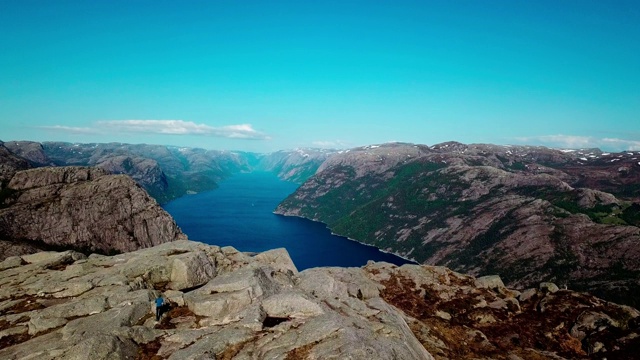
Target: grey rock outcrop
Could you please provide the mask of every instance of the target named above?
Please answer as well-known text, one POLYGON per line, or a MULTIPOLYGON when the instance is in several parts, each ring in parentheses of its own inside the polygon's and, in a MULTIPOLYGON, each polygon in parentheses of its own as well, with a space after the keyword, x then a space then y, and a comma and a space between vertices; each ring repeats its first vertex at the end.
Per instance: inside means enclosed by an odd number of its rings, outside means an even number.
POLYGON ((560 289, 554 293, 532 289, 526 300, 520 300, 495 277, 477 279, 440 267, 409 265, 399 267, 386 263, 370 263, 362 268, 313 268, 294 274, 291 260, 283 249, 250 256, 228 247, 222 248, 189 241, 177 241, 114 256, 92 255, 88 257, 72 251, 41 253, 8 259, 0 263, 0 359, 81 359, 91 354, 92 359, 330 359, 438 359, 517 358, 554 359, 583 358, 591 353, 607 351, 607 356, 625 358, 640 341, 637 310, 603 301, 588 295, 560 289), (160 322, 155 322, 153 300, 162 295, 170 304, 160 322), (180 290, 168 289, 172 287, 194 286, 180 290))
MULTIPOLYGON (((0 358, 17 359, 32 357, 47 359, 75 359, 90 353, 94 359, 130 358, 137 354, 150 352, 163 358, 217 358, 260 359, 349 357, 355 359, 387 358, 426 359, 432 358, 411 333, 401 313, 376 297, 367 300, 369 304, 346 291, 330 298, 314 296, 296 285, 299 280, 290 268, 291 260, 283 250, 262 256, 271 259, 271 266, 253 257, 238 257, 237 252, 188 241, 179 241, 111 257, 91 255, 87 258, 72 252, 24 255, 19 266, 13 259, 0 278, 0 322, 4 336, 0 358), (162 295, 167 299, 176 299, 181 293, 186 305, 175 303, 160 323, 153 322, 151 304, 155 296, 162 295), (174 284, 176 271, 185 279, 207 279, 203 286, 185 291, 165 290, 168 284, 174 284), (190 261, 199 264, 210 264, 209 271, 202 272, 199 266, 183 266, 190 261), (79 289, 57 299, 55 294, 72 289, 79 289), (54 263, 59 264, 46 271, 54 263)), ((335 271, 329 272, 346 290, 350 285, 341 282, 350 278, 335 271)), ((363 281, 367 282, 365 273, 359 268, 356 275, 363 281)))
MULTIPOLYGON (((97 168, 79 167, 44 167, 15 172, 7 186, 11 193, 5 200, 5 206, 0 209, 0 239, 27 247, 24 251, 32 252, 29 246, 42 249, 51 248, 68 248, 86 251, 98 251, 104 253, 130 251, 167 242, 186 238, 169 215, 142 189, 130 177, 123 175, 109 175, 103 170, 97 168)), ((0 254, 1 259, 15 253, 0 254)))

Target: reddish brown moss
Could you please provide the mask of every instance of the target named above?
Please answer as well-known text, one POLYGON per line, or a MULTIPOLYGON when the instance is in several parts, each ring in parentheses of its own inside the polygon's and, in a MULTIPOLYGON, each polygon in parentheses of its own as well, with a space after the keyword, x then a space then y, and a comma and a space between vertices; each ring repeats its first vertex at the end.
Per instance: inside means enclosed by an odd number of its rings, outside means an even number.
POLYGON ((640 338, 631 339, 623 344, 617 340, 633 332, 640 332, 640 323, 618 308, 591 296, 568 291, 561 291, 551 294, 535 296, 528 300, 520 303, 521 311, 514 304, 504 309, 493 309, 488 307, 476 308, 480 301, 479 296, 489 302, 499 299, 494 293, 484 289, 466 294, 460 292, 452 299, 444 302, 440 299, 437 292, 426 287, 418 289, 413 281, 393 273, 390 278, 382 283, 385 287, 381 292, 381 296, 389 303, 418 320, 410 325, 412 331, 425 347, 437 358, 447 358, 468 359, 478 357, 504 358, 505 354, 513 353, 522 354, 523 358, 537 358, 536 353, 528 349, 551 352, 567 358, 582 358, 587 356, 588 347, 597 341, 603 343, 607 351, 607 358, 631 359, 640 352, 640 338), (605 313, 622 324, 622 328, 610 327, 592 334, 582 343, 570 335, 570 331, 580 314, 586 310, 605 313), (448 321, 435 316, 436 311, 448 312, 453 318, 448 321), (497 321, 479 324, 477 319, 490 315, 497 321), (446 346, 441 349, 433 344, 434 337, 441 340, 446 346), (473 329, 479 330, 486 336, 487 341, 479 334, 474 334, 473 329))
POLYGON ((306 345, 296 348, 288 352, 286 358, 285 356, 285 360, 305 360, 309 358, 310 353, 314 346, 318 344, 317 340, 316 342, 310 343, 306 345))
POLYGON ((24 295, 26 296, 15 297, 11 300, 23 300, 18 303, 0 312, 0 316, 1 315, 17 314, 34 310, 44 309, 46 307, 42 303, 38 302, 39 298, 35 296, 28 296, 24 295))
POLYGON ((254 338, 229 346, 223 352, 216 354, 216 359, 225 360, 231 360, 245 347, 247 343, 253 342, 256 339, 254 338))
POLYGON ((161 319, 159 323, 154 327, 157 329, 175 329, 176 325, 170 321, 174 319, 182 317, 187 317, 191 316, 195 318, 197 323, 203 317, 198 316, 191 311, 187 306, 178 306, 174 303, 170 303, 170 310, 163 314, 161 319))
POLYGON ((19 334, 7 336, 0 338, 0 349, 3 349, 14 345, 19 344, 28 340, 32 337, 26 333, 22 334, 19 334))
POLYGON ((157 354, 161 347, 160 339, 155 340, 145 344, 141 344, 138 349, 136 360, 162 360, 163 358, 157 354))

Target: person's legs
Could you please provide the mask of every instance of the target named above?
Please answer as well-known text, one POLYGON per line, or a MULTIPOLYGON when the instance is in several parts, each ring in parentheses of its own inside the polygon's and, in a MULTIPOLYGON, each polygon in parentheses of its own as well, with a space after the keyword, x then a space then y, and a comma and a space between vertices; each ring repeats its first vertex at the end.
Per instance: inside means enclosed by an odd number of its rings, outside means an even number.
POLYGON ((161 308, 163 307, 159 306, 156 306, 156 321, 159 321, 161 316, 161 308))

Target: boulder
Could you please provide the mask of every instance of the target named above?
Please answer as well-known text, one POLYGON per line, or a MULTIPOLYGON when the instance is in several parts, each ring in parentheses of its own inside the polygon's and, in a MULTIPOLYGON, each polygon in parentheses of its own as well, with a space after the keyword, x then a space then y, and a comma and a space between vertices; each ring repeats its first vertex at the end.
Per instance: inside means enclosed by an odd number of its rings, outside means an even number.
POLYGON ((173 302, 179 306, 184 306, 185 304, 184 297, 184 293, 180 291, 172 290, 168 290, 164 292, 164 296, 169 302, 173 302))
POLYGON ((608 315, 600 312, 590 311, 585 311, 579 315, 570 331, 570 335, 581 341, 593 333, 605 330, 606 329, 612 327, 618 328, 620 325, 608 315))
POLYGON ((559 287, 555 284, 550 282, 541 282, 539 288, 540 290, 547 293, 554 293, 558 291, 559 291, 559 287))
POLYGON ((186 306, 196 315, 212 318, 210 321, 215 321, 221 323, 231 322, 236 318, 232 317, 237 314, 252 303, 252 297, 248 289, 213 294, 200 293, 188 294, 184 296, 186 306))
POLYGON ((44 267, 52 267, 62 265, 70 264, 77 260, 84 259, 87 257, 83 254, 75 251, 69 250, 70 251, 58 252, 40 252, 32 254, 22 256, 22 260, 29 264, 38 264, 44 267))
POLYGON ((207 294, 229 292, 241 290, 247 290, 252 297, 268 296, 277 292, 280 288, 279 284, 275 282, 271 276, 271 269, 262 267, 246 267, 235 271, 217 276, 202 287, 192 293, 209 293, 207 294))
POLYGON ((214 277, 216 272, 215 265, 203 251, 197 251, 173 256, 172 268, 170 278, 169 288, 175 290, 182 290, 195 287, 204 284, 214 277))
POLYGON ((304 318, 316 316, 324 313, 321 307, 316 303, 306 298, 299 293, 287 292, 273 295, 262 302, 262 307, 268 317, 279 318, 304 318))
POLYGON ((299 274, 299 280, 297 285, 308 293, 323 299, 336 297, 341 299, 343 298, 352 297, 364 300, 377 297, 379 296, 379 285, 369 279, 363 269, 357 268, 344 268, 333 267, 329 268, 313 268, 305 270, 299 274))
POLYGON ((136 304, 150 304, 154 303, 155 298, 159 295, 158 291, 146 289, 141 289, 139 290, 128 291, 122 292, 114 292, 109 296, 107 300, 109 307, 114 308, 118 307, 131 305, 136 304))
POLYGON ((17 267, 23 265, 24 263, 23 259, 19 256, 13 256, 6 258, 4 261, 0 262, 0 271, 17 267))
POLYGON ((522 291, 521 293, 518 297, 518 300, 521 302, 527 301, 535 295, 538 293, 537 289, 532 288, 522 291))
POLYGON ((270 250, 257 254, 254 259, 265 265, 269 266, 274 269, 285 273, 290 272, 297 275, 298 271, 289 254, 287 250, 283 248, 276 249, 270 250))
POLYGON ((495 289, 500 288, 504 288, 505 286, 500 276, 496 275, 487 275, 489 276, 484 276, 480 277, 475 280, 475 286, 480 288, 495 289))

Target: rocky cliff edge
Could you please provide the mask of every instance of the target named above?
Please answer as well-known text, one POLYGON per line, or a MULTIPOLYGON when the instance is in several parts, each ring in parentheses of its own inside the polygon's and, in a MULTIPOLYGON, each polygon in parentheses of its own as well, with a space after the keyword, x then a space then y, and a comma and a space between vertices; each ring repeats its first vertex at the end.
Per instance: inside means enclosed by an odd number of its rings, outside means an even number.
POLYGON ((16 172, 1 193, 0 202, 0 249, 6 249, 0 255, 0 259, 14 254, 10 252, 20 248, 27 252, 65 248, 83 251, 108 253, 130 251, 186 238, 174 221, 142 188, 126 175, 108 175, 103 169, 87 167, 44 167, 16 172))
POLYGON ((609 303, 588 295, 560 289, 549 283, 522 292, 506 289, 498 276, 475 278, 440 267, 412 265, 396 266, 386 263, 371 263, 361 268, 312 268, 299 273, 285 249, 277 249, 251 256, 229 247, 222 248, 189 241, 178 241, 115 256, 85 255, 73 251, 40 253, 9 258, 0 263, 0 359, 85 359, 89 353, 92 359, 475 359, 578 359, 583 358, 632 359, 640 345, 639 312, 632 308, 609 303), (153 300, 161 294, 169 305, 160 321, 154 319, 153 300))

